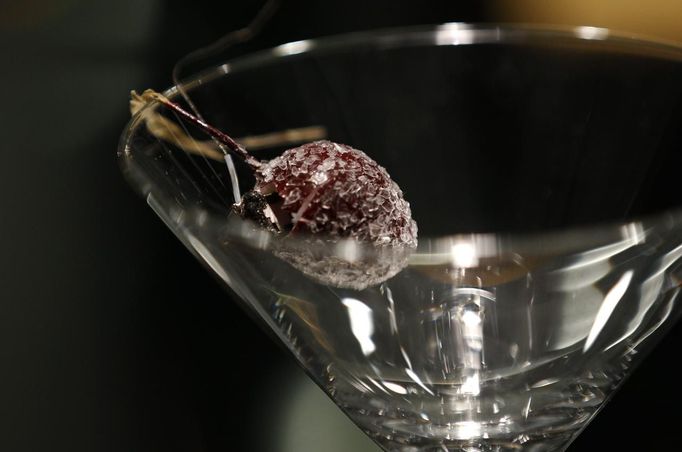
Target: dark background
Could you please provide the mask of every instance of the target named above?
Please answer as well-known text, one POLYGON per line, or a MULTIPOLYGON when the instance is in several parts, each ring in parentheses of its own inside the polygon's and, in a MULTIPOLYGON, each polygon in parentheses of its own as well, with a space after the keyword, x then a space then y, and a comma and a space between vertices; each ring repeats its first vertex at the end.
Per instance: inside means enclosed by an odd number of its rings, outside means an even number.
MULTIPOLYGON (((115 157, 118 138, 127 120, 128 90, 170 86, 172 65, 186 53, 246 24, 261 4, 257 2, 161 1, 45 1, 0 2, 0 79, 2 83, 0 189, 0 451, 226 451, 303 452, 304 445, 285 451, 282 438, 289 434, 311 450, 332 451, 301 423, 289 423, 290 431, 283 432, 283 420, 298 415, 288 411, 298 406, 311 421, 330 407, 299 369, 238 307, 123 181, 115 157), (298 403, 296 397, 309 397, 310 403, 298 403)), ((605 443, 615 450, 675 450, 678 446, 676 408, 681 402, 674 370, 682 326, 672 331, 570 449, 585 452, 605 443)), ((287 1, 258 38, 229 52, 235 55, 286 41, 377 27, 456 21, 484 21, 499 19, 496 10, 480 2, 423 1, 404 6, 394 1, 287 1)), ((349 447, 338 446, 333 450, 369 450, 363 440, 343 435, 349 447)), ((339 432, 355 432, 333 413, 339 432)))

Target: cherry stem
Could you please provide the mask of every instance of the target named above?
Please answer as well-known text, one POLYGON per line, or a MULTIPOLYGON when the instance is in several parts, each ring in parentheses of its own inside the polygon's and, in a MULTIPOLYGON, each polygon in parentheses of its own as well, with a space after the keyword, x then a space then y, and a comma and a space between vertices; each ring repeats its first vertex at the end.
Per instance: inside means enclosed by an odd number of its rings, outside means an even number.
POLYGON ((245 148, 228 135, 188 112, 181 107, 164 96, 152 90, 147 90, 142 94, 142 98, 146 100, 153 100, 157 101, 169 109, 178 114, 182 118, 195 125, 207 134, 215 139, 225 146, 228 150, 238 156, 248 165, 253 169, 257 169, 261 166, 261 162, 248 153, 245 148))

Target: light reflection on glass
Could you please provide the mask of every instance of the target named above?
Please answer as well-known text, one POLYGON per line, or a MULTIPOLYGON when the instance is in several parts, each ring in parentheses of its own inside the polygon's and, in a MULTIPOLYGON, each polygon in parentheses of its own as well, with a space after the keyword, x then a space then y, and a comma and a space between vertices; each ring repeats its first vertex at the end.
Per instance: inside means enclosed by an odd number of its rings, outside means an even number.
POLYGON ((344 298, 340 301, 347 308, 351 329, 361 348, 365 356, 372 354, 377 349, 372 339, 374 332, 374 325, 372 315, 372 311, 365 303, 353 298, 344 298))
POLYGON ((463 394, 477 396, 480 392, 480 385, 478 372, 472 376, 466 377, 464 382, 460 388, 460 392, 463 394))
POLYGON ((299 54, 307 51, 313 48, 314 43, 309 40, 302 40, 300 41, 292 42, 285 44, 279 46, 273 49, 273 53, 278 56, 287 56, 299 54))
POLYGON ((481 432, 481 426, 479 423, 471 421, 464 421, 456 424, 457 430, 457 439, 470 439, 475 438, 480 436, 481 432))
POLYGON ((468 29, 468 25, 457 23, 447 23, 437 27, 435 38, 436 45, 455 45, 470 44, 474 42, 475 33, 468 29))
POLYGON ((433 396, 433 393, 422 381, 419 377, 413 370, 408 368, 409 369, 405 369, 405 371, 408 377, 409 377, 417 384, 428 393, 433 396))
POLYGON ((401 395, 407 394, 407 390, 402 386, 398 384, 391 382, 386 381, 382 384, 391 391, 401 395))
MULTIPOLYGON (((682 244, 663 255, 660 259, 659 264, 649 277, 642 282, 640 287, 639 308, 636 316, 628 322, 628 326, 627 330, 621 337, 604 349, 608 350, 612 348, 633 335, 640 327, 646 316, 651 308, 655 304, 664 285, 664 278, 665 272, 669 271, 670 267, 677 263, 682 256, 682 244)), ((653 328, 653 330, 657 329, 665 320, 670 313, 673 304, 676 299, 679 289, 675 288, 671 300, 667 306, 668 313, 663 316, 663 320, 657 323, 653 328)), ((650 332, 644 334, 640 342, 650 335, 650 332)))
POLYGON ((603 40, 609 37, 609 33, 608 29, 589 26, 577 26, 574 30, 576 36, 582 39, 595 40, 603 40))
POLYGON ((623 274, 619 280, 609 291, 606 295, 598 312, 584 346, 583 351, 584 353, 590 348, 605 325, 619 302, 626 292, 634 273, 631 269, 623 274))
POLYGON ((461 242, 463 243, 458 243, 452 246, 451 255, 452 253, 452 263, 455 268, 463 268, 474 267, 478 265, 478 259, 474 245, 470 243, 461 242))

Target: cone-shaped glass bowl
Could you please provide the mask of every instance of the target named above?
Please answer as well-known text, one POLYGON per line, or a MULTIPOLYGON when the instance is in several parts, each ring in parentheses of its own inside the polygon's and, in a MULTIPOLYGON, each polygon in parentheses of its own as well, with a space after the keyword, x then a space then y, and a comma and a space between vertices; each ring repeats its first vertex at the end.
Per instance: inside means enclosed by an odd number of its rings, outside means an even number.
MULTIPOLYGON (((235 191, 224 160, 209 153, 212 144, 199 130, 183 124, 199 143, 180 140, 179 121, 158 105, 150 105, 133 118, 123 136, 118 156, 125 175, 184 244, 230 287, 292 353, 311 376, 361 429, 388 451, 545 451, 566 449, 679 312, 677 301, 682 275, 682 215, 675 207, 682 140, 682 50, 672 45, 631 39, 591 27, 559 30, 450 24, 434 27, 353 35, 326 40, 297 42, 230 62, 197 76, 183 87, 207 122, 243 140, 259 158, 269 159, 283 151, 282 137, 292 138, 291 130, 312 127, 329 139, 359 148, 385 167, 403 191, 419 227, 419 246, 413 253, 376 256, 376 250, 356 242, 337 242, 276 236, 230 213, 235 191), (339 287, 329 266, 326 280, 305 267, 337 261, 339 273, 359 270, 356 289, 339 287), (365 279, 373 264, 390 262, 396 263, 377 280, 365 279)), ((236 161, 241 193, 253 187, 253 175, 236 161)), ((166 95, 182 103, 176 87, 166 95)))

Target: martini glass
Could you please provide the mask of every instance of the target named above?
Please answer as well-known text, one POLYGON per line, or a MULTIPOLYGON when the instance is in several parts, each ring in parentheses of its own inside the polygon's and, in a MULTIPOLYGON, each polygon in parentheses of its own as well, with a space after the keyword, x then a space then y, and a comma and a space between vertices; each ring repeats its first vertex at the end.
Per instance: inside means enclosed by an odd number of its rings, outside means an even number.
MULTIPOLYGON (((346 289, 283 256, 282 247, 309 260, 370 263, 387 258, 357 242, 329 243, 277 237, 230 213, 234 199, 253 185, 253 176, 236 162, 236 179, 208 139, 157 105, 148 105, 131 120, 122 138, 118 156, 125 175, 174 233, 293 354, 309 375, 357 425, 387 451, 553 451, 566 449, 678 316, 682 250, 682 212, 675 208, 674 189, 680 158, 682 50, 674 45, 631 38, 598 28, 544 29, 507 26, 448 24, 432 27, 383 31, 292 43, 228 62, 196 76, 182 87, 206 121, 244 141, 259 158, 273 158, 302 136, 317 135, 361 149, 386 168, 405 193, 419 227, 419 246, 412 254, 389 256, 398 262, 384 278, 346 289)), ((177 86, 164 94, 182 104, 177 86)))

